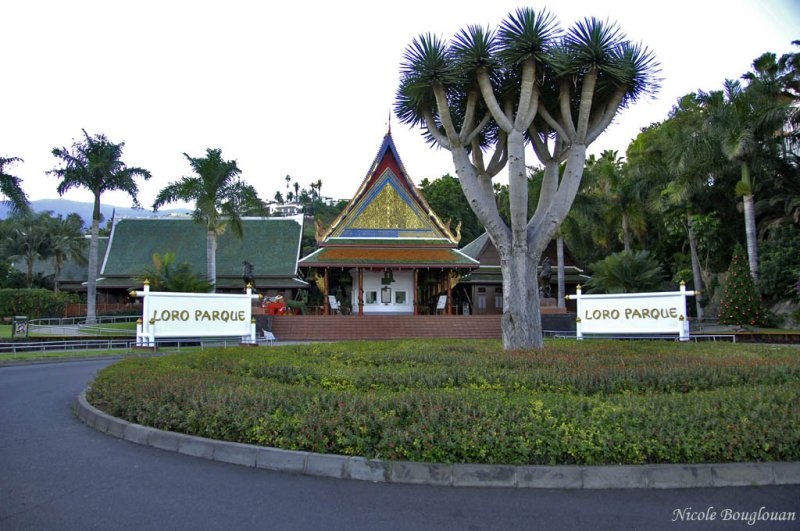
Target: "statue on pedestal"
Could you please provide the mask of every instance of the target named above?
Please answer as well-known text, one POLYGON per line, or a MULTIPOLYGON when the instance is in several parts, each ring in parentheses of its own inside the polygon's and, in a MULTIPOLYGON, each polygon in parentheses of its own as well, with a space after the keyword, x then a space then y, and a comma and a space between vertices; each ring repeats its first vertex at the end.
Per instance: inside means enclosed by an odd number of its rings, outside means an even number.
POLYGON ((549 257, 545 257, 541 264, 542 270, 539 276, 539 292, 540 298, 551 298, 551 290, 550 281, 552 274, 552 269, 549 257))
POLYGON ((254 268, 253 264, 246 260, 242 262, 243 268, 243 281, 246 289, 249 284, 255 290, 254 268))

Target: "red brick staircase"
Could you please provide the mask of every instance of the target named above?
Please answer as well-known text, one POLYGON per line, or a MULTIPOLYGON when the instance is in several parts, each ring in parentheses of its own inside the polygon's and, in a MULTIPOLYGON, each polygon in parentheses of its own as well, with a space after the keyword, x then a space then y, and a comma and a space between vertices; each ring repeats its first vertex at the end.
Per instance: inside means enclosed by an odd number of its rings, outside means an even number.
MULTIPOLYGON (((372 340, 416 338, 489 339, 501 339, 501 314, 494 315, 418 315, 385 315, 349 316, 335 315, 281 315, 272 317, 272 332, 278 340, 294 341, 307 340, 337 340, 360 339, 372 340)), ((542 316, 567 317, 566 311, 561 308, 541 307, 542 316)), ((262 328, 266 323, 259 322, 258 327, 262 328)))

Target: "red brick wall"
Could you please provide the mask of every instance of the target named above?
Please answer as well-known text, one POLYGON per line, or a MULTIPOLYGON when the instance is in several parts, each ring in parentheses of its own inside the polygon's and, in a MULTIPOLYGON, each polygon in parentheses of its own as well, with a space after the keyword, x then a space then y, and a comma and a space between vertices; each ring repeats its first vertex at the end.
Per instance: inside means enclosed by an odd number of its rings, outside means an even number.
POLYGON ((273 316, 272 331, 278 340, 329 340, 427 338, 499 339, 501 335, 500 330, 500 315, 492 315, 466 316, 462 315, 446 316, 335 316, 273 316))

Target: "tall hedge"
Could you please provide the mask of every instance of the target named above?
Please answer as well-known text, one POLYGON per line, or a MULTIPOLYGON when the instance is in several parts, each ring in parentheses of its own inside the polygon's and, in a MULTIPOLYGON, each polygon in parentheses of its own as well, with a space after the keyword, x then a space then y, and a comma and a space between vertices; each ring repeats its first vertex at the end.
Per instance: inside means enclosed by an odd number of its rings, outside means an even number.
POLYGON ((24 315, 31 319, 53 317, 63 317, 66 303, 78 302, 78 295, 62 292, 57 294, 49 290, 43 289, 0 289, 0 317, 12 317, 16 315, 24 315))

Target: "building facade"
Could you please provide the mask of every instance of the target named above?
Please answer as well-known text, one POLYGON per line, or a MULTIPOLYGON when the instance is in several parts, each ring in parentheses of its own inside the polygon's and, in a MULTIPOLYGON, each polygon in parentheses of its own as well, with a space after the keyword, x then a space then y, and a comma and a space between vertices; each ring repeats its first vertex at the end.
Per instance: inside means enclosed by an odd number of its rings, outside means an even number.
POLYGON ((374 314, 409 314, 454 313, 453 290, 462 275, 478 267, 478 262, 458 250, 459 234, 451 230, 431 209, 406 172, 391 136, 387 133, 376 156, 356 194, 329 227, 318 227, 317 238, 319 249, 300 260, 299 266, 306 274, 306 278, 317 283, 323 292, 324 312, 336 311, 361 315, 374 314))

